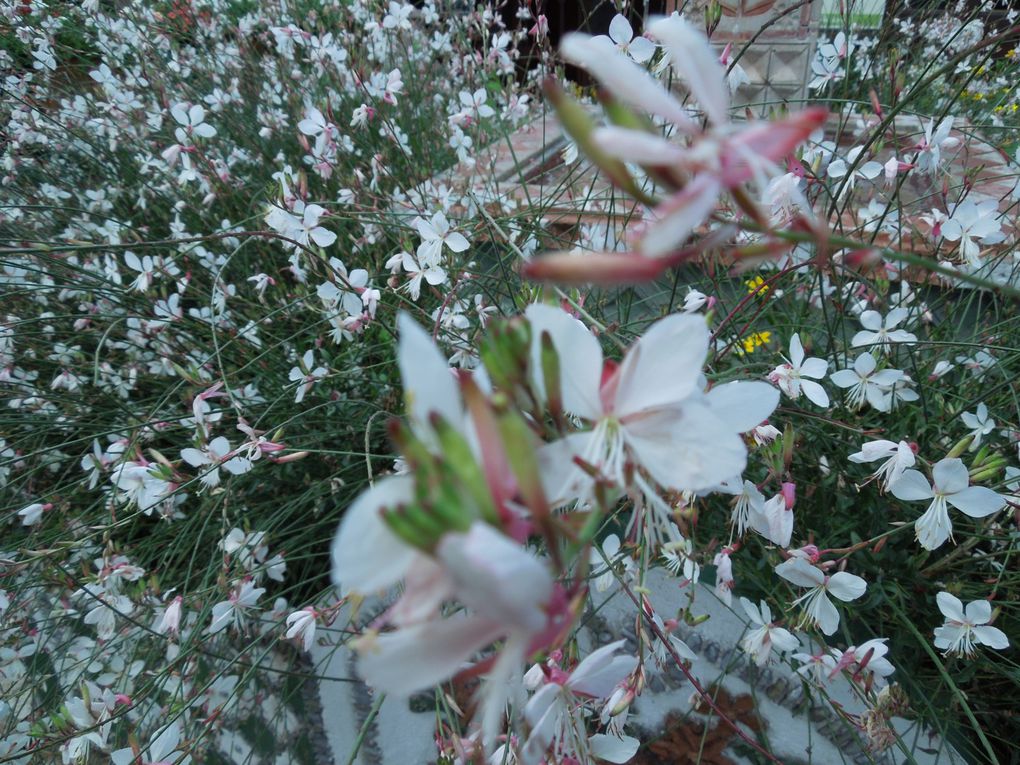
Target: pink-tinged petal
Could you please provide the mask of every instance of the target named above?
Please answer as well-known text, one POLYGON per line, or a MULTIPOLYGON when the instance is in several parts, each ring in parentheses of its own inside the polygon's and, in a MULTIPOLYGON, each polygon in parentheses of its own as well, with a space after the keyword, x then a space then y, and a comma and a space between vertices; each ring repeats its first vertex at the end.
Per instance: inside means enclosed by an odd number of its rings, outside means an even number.
POLYGON ((827 589, 830 594, 839 599, 847 602, 855 600, 863 595, 867 588, 867 583, 863 578, 846 572, 836 572, 829 578, 827 589))
POLYGON ((936 491, 945 494, 954 494, 964 491, 970 484, 968 471, 962 460, 957 458, 946 458, 935 464, 932 470, 933 483, 936 491))
POLYGON ((1006 503, 1004 498, 992 490, 985 487, 973 486, 962 491, 946 496, 946 501, 954 507, 969 516, 975 518, 982 518, 997 512, 1005 507, 1006 503))
POLYGON ((579 321, 562 309, 542 304, 532 304, 524 311, 532 329, 531 364, 534 371, 533 380, 540 394, 544 397, 544 380, 541 371, 541 338, 543 331, 548 333, 559 358, 560 387, 564 408, 569 412, 589 420, 596 420, 603 416, 599 393, 603 363, 603 354, 598 339, 579 321))
POLYGON ((631 25, 625 16, 621 14, 616 14, 610 23, 608 32, 611 39, 618 44, 625 44, 630 42, 633 37, 633 31, 631 25))
POLYGON ((696 132, 696 128, 682 107, 665 88, 643 69, 617 50, 610 40, 601 41, 579 33, 569 33, 561 40, 560 51, 564 59, 587 70, 620 101, 671 121, 688 132, 696 132))
POLYGON ((739 162, 743 161, 743 157, 752 156, 766 159, 775 162, 786 157, 815 130, 825 124, 829 111, 823 107, 812 107, 779 120, 753 123, 730 140, 740 148, 740 152, 734 152, 729 158, 739 162))
POLYGON ((962 622, 966 621, 963 604, 957 597, 948 592, 943 591, 937 594, 936 599, 938 607, 944 616, 951 621, 962 622))
POLYGON ((775 573, 796 585, 803 587, 819 587, 823 585, 825 580, 824 574, 817 568, 801 558, 789 558, 775 568, 775 573))
POLYGON ((651 410, 645 415, 627 421, 623 431, 627 444, 639 464, 663 487, 678 490, 696 491, 709 489, 730 478, 741 473, 746 465, 746 448, 742 439, 734 433, 708 408, 692 400, 680 406, 651 410))
POLYGON ((966 606, 965 611, 966 621, 973 625, 987 624, 991 620, 992 610, 990 602, 986 600, 976 600, 971 602, 966 606))
POLYGON ((779 402, 779 391, 768 383, 757 381, 737 381, 713 387, 706 395, 706 399, 713 412, 734 433, 746 433, 764 422, 772 414, 779 402))
POLYGON ((640 243, 641 252, 648 257, 663 257, 680 248, 696 227, 703 223, 715 208, 721 189, 721 184, 715 177, 706 173, 698 175, 681 190, 667 199, 655 209, 656 221, 650 225, 640 243))
POLYGON ((659 136, 644 131, 612 126, 597 128, 592 135, 592 140, 596 146, 611 156, 623 161, 655 166, 677 164, 683 161, 687 153, 682 149, 659 136))
POLYGON ((451 232, 445 238, 445 244, 454 252, 459 253, 468 249, 470 245, 465 236, 458 232, 451 232))
POLYGON ((331 550, 333 582, 343 591, 353 591, 360 594, 367 594, 384 589, 400 581, 421 553, 401 541, 387 527, 381 516, 381 510, 410 502, 413 497, 413 484, 410 477, 398 476, 381 479, 371 488, 363 492, 347 511, 341 522, 331 550))
POLYGON ((980 643, 988 647, 1001 650, 1009 647, 1009 641, 1005 633, 997 628, 989 626, 976 626, 973 631, 974 635, 980 643))
POLYGON ((654 56, 657 46, 645 37, 639 36, 634 38, 628 47, 628 52, 635 62, 642 64, 646 63, 654 56))
POLYGON ((801 379, 801 389, 805 396, 814 404, 822 408, 827 408, 830 403, 829 396, 823 387, 818 383, 808 380, 801 379))
POLYGON ((462 428, 464 418, 460 395, 449 365, 429 335, 406 312, 398 315, 399 344, 398 349, 398 361, 404 388, 404 397, 410 417, 419 430, 426 429, 431 432, 428 426, 430 412, 436 412, 455 428, 462 428))
POLYGON ((500 623, 480 616, 450 618, 427 622, 380 635, 363 645, 358 667, 361 675, 371 686, 382 692, 402 697, 427 689, 451 677, 475 654, 505 633, 500 623))
POLYGON ((525 631, 538 632, 546 625, 547 617, 544 608, 552 594, 553 580, 544 565, 520 545, 484 522, 476 521, 466 533, 449 533, 443 536, 436 550, 436 555, 443 563, 455 586, 458 599, 474 610, 506 625, 515 625, 525 631))
POLYGON ((896 498, 906 501, 919 501, 931 499, 934 495, 932 488, 925 477, 917 470, 906 470, 892 486, 891 491, 896 498))
POLYGON ((634 737, 626 736, 618 737, 605 734, 595 734, 588 739, 589 751, 594 758, 611 763, 626 763, 635 756, 640 746, 640 741, 634 737))
POLYGON ((649 328, 642 337, 629 348, 618 371, 619 381, 613 404, 616 413, 622 418, 650 409, 679 402, 696 391, 702 367, 708 351, 709 331, 702 316, 674 314, 658 321, 649 328))
POLYGON ((623 284, 638 284, 656 279, 669 268, 693 257, 695 253, 677 253, 678 257, 674 259, 642 256, 636 253, 586 253, 582 255, 572 252, 557 252, 526 262, 521 267, 521 275, 532 281, 554 282, 559 285, 600 285, 617 287, 623 284))
POLYGON ((649 33, 663 43, 670 55, 672 65, 686 84, 697 102, 715 125, 722 126, 728 122, 729 92, 723 67, 705 37, 692 26, 677 15, 657 20, 647 27, 649 33))

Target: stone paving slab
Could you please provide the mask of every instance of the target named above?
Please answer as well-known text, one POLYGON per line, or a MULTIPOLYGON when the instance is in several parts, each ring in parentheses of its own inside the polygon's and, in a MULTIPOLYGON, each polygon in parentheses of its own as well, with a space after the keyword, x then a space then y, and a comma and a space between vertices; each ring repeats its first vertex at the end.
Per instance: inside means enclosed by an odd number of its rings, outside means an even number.
MULTIPOLYGON (((906 754, 895 749, 881 755, 869 752, 860 734, 833 710, 833 701, 853 715, 866 709, 845 680, 834 680, 825 697, 812 690, 788 665, 780 663, 757 668, 737 647, 747 625, 747 619, 717 600, 712 589, 698 584, 694 612, 710 616, 697 630, 682 626, 678 632, 697 656, 690 670, 707 687, 712 687, 722 707, 743 710, 733 715, 753 736, 749 723, 761 728, 770 749, 786 765, 897 765, 908 760, 906 754)), ((374 720, 371 716, 376 695, 362 683, 343 680, 356 677, 356 658, 348 649, 317 646, 311 652, 313 662, 325 678, 319 684, 323 721, 335 764, 347 763, 360 733, 364 733, 356 765, 424 765, 435 761, 434 733, 437 718, 431 693, 407 699, 386 698, 374 720)), ((627 729, 645 743, 662 740, 665 733, 681 748, 684 729, 709 731, 730 760, 741 764, 754 762, 741 755, 736 736, 714 717, 692 709, 693 687, 678 669, 651 674, 645 691, 634 704, 627 729)), ((596 607, 586 615, 578 640, 589 648, 623 638, 629 650, 636 650, 635 607, 624 593, 599 594, 596 607)), ((916 765, 963 765, 963 761, 953 750, 909 721, 894 719, 916 765)), ((684 599, 676 579, 660 568, 650 572, 646 583, 652 603, 663 613, 673 613, 684 599)), ((382 603, 376 601, 369 614, 381 608, 382 603)))

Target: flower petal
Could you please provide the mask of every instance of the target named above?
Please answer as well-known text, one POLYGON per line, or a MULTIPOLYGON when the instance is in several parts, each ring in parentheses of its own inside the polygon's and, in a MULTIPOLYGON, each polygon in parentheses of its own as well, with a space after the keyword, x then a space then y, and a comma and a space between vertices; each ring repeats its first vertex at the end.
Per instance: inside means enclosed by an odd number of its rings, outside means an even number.
POLYGON ((1004 498, 989 488, 976 486, 972 486, 964 490, 946 496, 946 501, 951 505, 972 518, 980 518, 996 513, 1007 504, 1004 498))
POLYGON ((679 402, 695 391, 708 348, 709 335, 707 326, 702 316, 673 314, 653 324, 627 352, 618 372, 619 383, 614 402, 615 411, 621 418, 654 408, 679 402))
POLYGON ((848 602, 855 600, 863 595, 867 588, 867 582, 862 578, 853 574, 841 571, 833 574, 829 579, 827 587, 828 592, 838 599, 848 602))
POLYGON ((541 370, 541 336, 543 332, 548 332, 559 359, 560 384, 564 410, 590 420, 597 420, 603 415, 599 392, 603 363, 602 349, 597 339, 575 318, 561 309, 537 303, 529 306, 524 313, 532 328, 531 363, 534 371, 533 380, 540 395, 545 396, 544 379, 541 370))
POLYGON ((934 495, 932 488, 925 477, 917 470, 906 470, 892 486, 891 490, 894 496, 901 500, 908 501, 930 500, 934 495))
POLYGON ((419 555, 418 551, 398 539, 387 527, 381 516, 381 509, 412 501, 413 481, 405 475, 381 479, 371 488, 362 493, 348 509, 341 522, 331 550, 333 582, 343 591, 352 591, 365 594, 381 590, 400 581, 419 555))
POLYGON ((499 637, 505 631, 499 623, 480 616, 450 618, 427 622, 380 635, 365 646, 358 664, 360 673, 369 684, 380 691, 402 697, 432 687, 453 675, 476 653, 499 637))
POLYGON ((935 464, 932 470, 933 483, 936 491, 940 493, 949 495, 964 491, 970 484, 968 471, 962 460, 957 458, 946 458, 935 464))

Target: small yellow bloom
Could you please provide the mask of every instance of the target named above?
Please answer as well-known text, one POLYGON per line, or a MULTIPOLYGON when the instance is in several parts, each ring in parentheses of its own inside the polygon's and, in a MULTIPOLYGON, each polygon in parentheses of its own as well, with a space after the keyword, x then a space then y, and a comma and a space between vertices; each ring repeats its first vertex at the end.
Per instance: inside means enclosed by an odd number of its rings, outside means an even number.
POLYGON ((764 284, 764 279, 759 275, 745 282, 748 290, 748 294, 754 294, 755 292, 759 292, 764 295, 769 290, 769 286, 764 284))
POLYGON ((736 349, 739 355, 744 355, 752 352, 757 348, 769 343, 771 338, 771 331, 763 331, 754 333, 741 340, 741 348, 736 349))

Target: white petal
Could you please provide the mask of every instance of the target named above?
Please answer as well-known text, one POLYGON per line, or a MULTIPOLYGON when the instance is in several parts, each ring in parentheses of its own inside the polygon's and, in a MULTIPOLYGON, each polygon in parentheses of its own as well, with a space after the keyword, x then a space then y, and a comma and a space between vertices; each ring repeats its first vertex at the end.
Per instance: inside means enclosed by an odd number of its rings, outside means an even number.
POLYGON ((990 602, 986 600, 976 600, 969 603, 966 607, 965 611, 966 621, 973 625, 987 624, 991 620, 992 610, 990 602))
POLYGON ((632 162, 647 165, 658 165, 675 164, 683 161, 686 155, 684 150, 660 137, 644 131, 613 126, 596 128, 592 136, 593 142, 606 153, 625 162, 632 162))
POLYGON ((621 14, 616 14, 610 23, 608 32, 610 37, 615 43, 622 44, 629 43, 633 37, 633 30, 627 18, 621 14))
POLYGON ((801 368, 802 366, 805 354, 802 343, 799 337, 799 334, 795 333, 790 340, 790 363, 796 368, 801 368))
POLYGON ((767 383, 758 381, 739 381, 715 386, 707 393, 706 398, 714 414, 722 420, 732 432, 745 433, 760 425, 772 414, 779 402, 779 392, 772 386, 767 383))
POLYGON ((955 596, 948 592, 943 591, 937 594, 936 598, 937 604, 941 612, 947 619, 958 622, 964 622, 966 618, 964 612, 964 607, 961 601, 955 596))
POLYGON ((803 393, 811 402, 820 407, 825 408, 829 406, 830 401, 827 393, 821 385, 815 382, 808 380, 801 380, 801 388, 803 393))
POLYGON ((463 427, 463 410, 459 393, 448 363, 431 338, 407 313, 401 313, 398 317, 398 330, 400 338, 398 349, 398 362, 404 387, 404 396, 410 416, 420 431, 431 432, 429 425, 429 413, 436 412, 452 426, 459 429, 463 427))
POLYGON ((906 470, 891 487, 893 495, 899 499, 906 501, 918 501, 931 499, 934 495, 931 487, 927 480, 918 470, 906 470))
POLYGON ((817 568, 801 558, 790 558, 777 566, 775 570, 776 574, 801 587, 818 587, 824 584, 824 574, 817 568))
POLYGON ((628 446, 636 456, 639 463, 661 486, 672 489, 698 491, 708 489, 743 471, 746 464, 746 448, 742 439, 734 433, 708 408, 695 402, 687 402, 680 406, 649 411, 646 416, 627 421, 624 431, 628 446))
POLYGON ((838 626, 840 618, 838 611, 832 602, 822 593, 812 603, 811 613, 818 625, 820 629, 826 636, 834 634, 838 626))
POLYGON ((828 363, 826 360, 812 357, 804 361, 800 366, 800 370, 801 376, 816 379, 823 379, 827 373, 828 367, 828 363))
POLYGON ((619 383, 614 402, 616 413, 622 417, 660 406, 679 402, 695 391, 708 348, 709 334, 704 318, 700 316, 674 314, 656 322, 645 333, 627 352, 619 369, 619 383))
POLYGON ((482 617, 453 617, 404 628, 380 635, 366 648, 358 663, 360 673, 369 684, 380 691, 402 697, 432 687, 453 675, 475 654, 504 633, 499 623, 482 617))
POLYGON ((580 33, 569 33, 561 40, 560 51, 564 59, 587 70, 607 88, 615 97, 632 106, 666 118, 685 129, 693 132, 694 126, 682 107, 659 82, 618 50, 608 39, 603 42, 580 33))
POLYGON ((997 628, 989 626, 976 626, 973 631, 975 636, 980 643, 994 649, 1005 649, 1009 647, 1009 641, 1005 633, 997 628))
POLYGON ((715 125, 722 126, 728 122, 729 92, 725 77, 725 72, 715 53, 704 36, 688 23, 678 16, 672 16, 655 21, 647 27, 649 33, 661 41, 670 53, 672 65, 684 80, 696 100, 715 125))
POLYGON ((468 249, 470 245, 468 241, 464 235, 458 232, 451 232, 444 238, 445 244, 454 252, 459 253, 468 249))
POLYGON ((962 460, 957 458, 946 458, 935 464, 932 470, 933 481, 936 491, 945 494, 955 494, 964 490, 969 486, 969 476, 968 471, 962 460))
POLYGON ((656 45, 646 38, 642 36, 635 37, 627 48, 630 55, 637 63, 642 64, 650 60, 654 55, 656 51, 656 45))
POLYGON ((946 496, 946 501, 951 505, 967 515, 974 518, 986 517, 999 511, 1006 505, 1005 499, 994 491, 985 487, 973 486, 959 492, 946 496))
POLYGON ((531 304, 524 312, 531 325, 532 331, 531 361, 534 375, 534 382, 540 394, 544 397, 544 381, 541 369, 541 332, 548 332, 559 359, 560 383, 564 408, 569 412, 590 420, 598 420, 602 415, 599 388, 602 376, 603 356, 598 340, 576 319, 561 309, 541 304, 531 304))
POLYGON ((381 590, 401 580, 420 553, 397 538, 387 527, 380 514, 382 508, 407 503, 412 500, 413 484, 410 477, 398 476, 381 479, 371 488, 363 492, 348 509, 341 522, 331 550, 333 582, 344 591, 350 590, 365 594, 381 590))
POLYGON ((838 599, 849 602, 855 600, 863 595, 867 588, 867 583, 863 578, 849 573, 840 571, 833 574, 829 579, 827 586, 828 592, 838 599))
POLYGON ((507 625, 513 625, 527 631, 537 632, 545 626, 547 619, 544 608, 552 592, 553 580, 544 565, 519 544, 484 522, 476 521, 466 533, 448 533, 441 539, 435 554, 445 565, 447 573, 455 583, 458 599, 476 611, 507 625))
POLYGON ((593 757, 612 763, 626 763, 635 756, 640 746, 640 740, 629 736, 617 737, 605 734, 595 734, 589 738, 589 750, 593 757))

